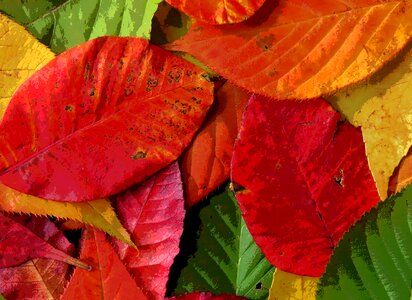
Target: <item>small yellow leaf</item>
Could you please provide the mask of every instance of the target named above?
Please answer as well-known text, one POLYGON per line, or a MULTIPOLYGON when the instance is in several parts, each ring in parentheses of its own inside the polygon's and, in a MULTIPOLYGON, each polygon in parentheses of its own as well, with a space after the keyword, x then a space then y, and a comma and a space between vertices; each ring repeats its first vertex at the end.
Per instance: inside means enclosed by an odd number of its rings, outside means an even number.
POLYGON ((330 102, 354 125, 361 127, 366 148, 369 164, 379 191, 382 200, 387 198, 389 179, 397 165, 407 153, 412 144, 412 84, 412 55, 411 44, 406 50, 398 57, 365 83, 341 92, 330 98, 330 102))
POLYGON ((70 202, 60 202, 42 199, 37 197, 18 192, 0 183, 0 210, 13 213, 22 213, 46 216, 53 216, 58 218, 74 220, 92 225, 99 229, 106 232, 120 240, 130 245, 135 246, 127 232, 121 224, 116 215, 110 203, 107 199, 102 199, 85 202, 76 203, 70 202))
POLYGON ((37 70, 53 59, 55 55, 44 45, 39 42, 22 27, 5 16, 0 14, 0 119, 2 118, 8 104, 13 94, 21 84, 37 70))
POLYGON ((301 276, 290 273, 284 272, 278 269, 277 269, 273 275, 273 279, 271 288, 269 292, 269 300, 315 300, 316 298, 317 285, 319 280, 319 278, 305 276, 301 276))

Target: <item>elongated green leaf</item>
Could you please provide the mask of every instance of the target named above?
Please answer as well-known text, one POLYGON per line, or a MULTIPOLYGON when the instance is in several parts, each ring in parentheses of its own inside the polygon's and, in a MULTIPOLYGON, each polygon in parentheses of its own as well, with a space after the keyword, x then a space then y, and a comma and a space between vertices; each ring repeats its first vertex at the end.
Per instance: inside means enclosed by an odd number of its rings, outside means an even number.
POLYGON ((0 293, 0 300, 7 300, 3 297, 5 296, 2 296, 0 293))
POLYGON ((249 232, 242 217, 236 201, 232 192, 228 190, 224 193, 211 199, 211 203, 200 212, 202 227, 197 245, 197 252, 189 259, 188 264, 181 273, 175 293, 178 295, 196 291, 209 291, 215 294, 234 294, 252 299, 266 299, 270 287, 274 269, 262 254, 249 232))
POLYGON ((318 286, 318 299, 383 299, 410 299, 412 282, 412 184, 400 193, 382 203, 359 221, 343 238, 336 249, 326 270, 318 286))
POLYGON ((150 37, 151 22, 158 5, 163 0, 2 0, 0 3, 0 11, 10 16, 18 22, 25 26, 30 32, 45 44, 50 46, 54 52, 60 53, 79 44, 96 37, 108 35, 121 36, 132 36, 143 37, 149 39, 150 37))

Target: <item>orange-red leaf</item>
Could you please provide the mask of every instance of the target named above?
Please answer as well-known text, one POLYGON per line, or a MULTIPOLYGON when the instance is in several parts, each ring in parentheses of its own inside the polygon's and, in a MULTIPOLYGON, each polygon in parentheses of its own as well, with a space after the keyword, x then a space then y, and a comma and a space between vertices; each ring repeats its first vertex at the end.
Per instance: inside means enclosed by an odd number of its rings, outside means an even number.
POLYGON ((226 180, 230 174, 230 164, 232 156, 233 147, 244 108, 251 95, 246 91, 237 87, 227 82, 223 87, 218 90, 215 101, 212 106, 206 119, 204 124, 193 140, 192 143, 182 156, 180 164, 184 181, 184 187, 186 199, 186 203, 189 207, 195 204, 206 196, 226 180))
POLYGON ((177 162, 175 162, 143 183, 131 188, 116 197, 115 206, 121 220, 126 229, 131 233, 131 238, 137 246, 138 250, 118 240, 114 241, 114 246, 122 261, 132 274, 137 285, 151 299, 164 299, 170 268, 179 250, 180 237, 183 231, 183 222, 185 214, 181 176, 177 162))
POLYGON ((113 37, 101 37, 69 50, 58 56, 24 83, 14 95, 0 125, 0 181, 19 191, 51 200, 78 201, 97 199, 119 192, 133 184, 142 181, 158 170, 175 160, 189 143, 194 133, 201 124, 206 112, 213 100, 213 85, 202 70, 158 47, 152 46, 145 39, 113 37))
POLYGON ((169 49, 187 52, 195 57, 229 80, 251 91, 279 99, 305 99, 331 93, 352 83, 357 82, 369 76, 397 53, 412 36, 412 2, 402 0, 339 0, 335 1, 315 0, 281 0, 277 1, 267 1, 257 13, 245 22, 233 25, 214 26, 199 22, 193 25, 187 35, 170 45, 169 49))
POLYGON ((76 268, 72 277, 61 299, 64 300, 70 300, 74 299, 79 300, 111 299, 134 300, 147 299, 143 292, 138 288, 119 258, 117 254, 106 239, 104 233, 88 227, 84 232, 81 242, 81 247, 80 258, 90 264, 92 267, 91 271, 76 268))
POLYGON ((291 101, 276 101, 261 97, 251 99, 245 111, 238 139, 235 145, 232 163, 232 178, 238 201, 247 226, 256 242, 269 261, 278 268, 289 273, 317 277, 323 273, 334 248, 344 233, 366 212, 376 205, 380 199, 377 189, 369 168, 361 131, 346 122, 340 123, 340 115, 323 99, 314 99, 299 103, 291 101))
POLYGON ((182 11, 188 15, 194 18, 208 23, 215 24, 236 23, 244 21, 251 16, 261 7, 265 0, 166 0, 166 2, 182 11))
POLYGON ((389 181, 388 194, 388 195, 392 195, 399 192, 404 188, 411 183, 412 183, 412 148, 410 148, 407 155, 403 158, 398 166, 394 171, 389 181))

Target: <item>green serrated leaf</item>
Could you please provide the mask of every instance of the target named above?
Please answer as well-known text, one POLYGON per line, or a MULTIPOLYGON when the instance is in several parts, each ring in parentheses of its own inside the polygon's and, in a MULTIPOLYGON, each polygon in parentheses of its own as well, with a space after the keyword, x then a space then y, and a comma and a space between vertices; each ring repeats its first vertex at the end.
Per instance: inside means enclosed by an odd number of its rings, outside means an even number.
POLYGON ((159 4, 163 0, 4 0, 0 2, 0 11, 10 16, 23 25, 36 37, 51 48, 54 52, 59 53, 91 39, 101 36, 109 35, 118 36, 135 36, 149 39, 151 27, 152 18, 159 4))
POLYGON ((410 299, 412 282, 412 184, 403 191, 382 203, 361 219, 343 238, 336 249, 318 286, 317 299, 326 299, 410 299))
POLYGON ((242 217, 235 198, 231 191, 227 190, 226 192, 213 198, 209 206, 204 208, 200 213, 202 227, 197 244, 197 252, 189 259, 188 264, 182 271, 175 293, 179 295, 190 292, 199 291, 209 291, 215 294, 234 294, 252 299, 267 299, 268 293, 275 268, 267 261, 254 241, 248 230, 242 217))

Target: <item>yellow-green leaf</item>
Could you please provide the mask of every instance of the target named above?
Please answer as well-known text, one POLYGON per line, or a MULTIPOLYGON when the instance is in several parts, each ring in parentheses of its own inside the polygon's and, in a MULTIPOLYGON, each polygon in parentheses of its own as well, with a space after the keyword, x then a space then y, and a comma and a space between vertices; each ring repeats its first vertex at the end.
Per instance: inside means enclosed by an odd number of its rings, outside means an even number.
POLYGON ((317 285, 319 280, 319 278, 305 276, 301 276, 289 273, 277 269, 273 275, 273 279, 271 288, 269 292, 269 300, 315 300, 316 298, 317 285))

